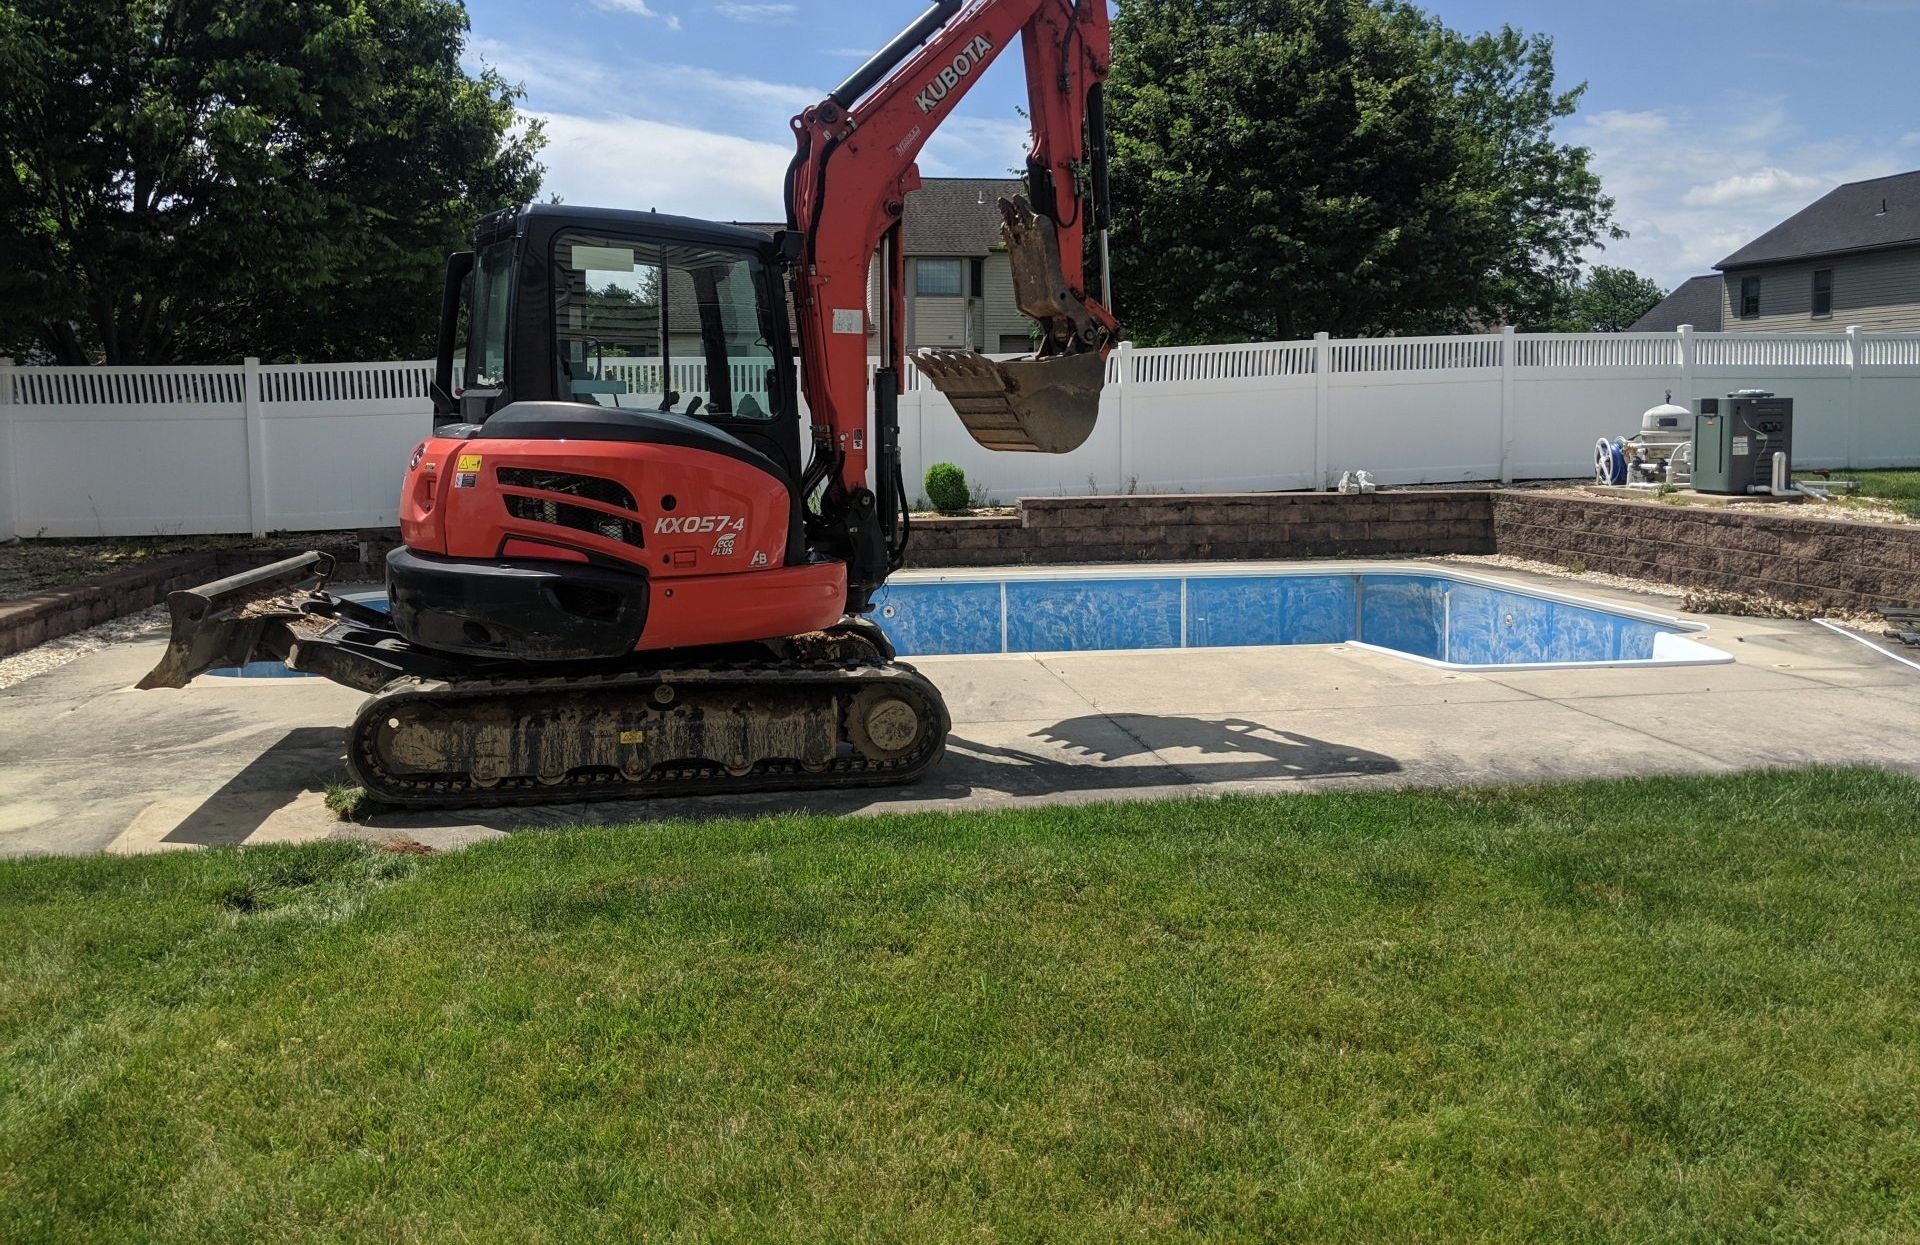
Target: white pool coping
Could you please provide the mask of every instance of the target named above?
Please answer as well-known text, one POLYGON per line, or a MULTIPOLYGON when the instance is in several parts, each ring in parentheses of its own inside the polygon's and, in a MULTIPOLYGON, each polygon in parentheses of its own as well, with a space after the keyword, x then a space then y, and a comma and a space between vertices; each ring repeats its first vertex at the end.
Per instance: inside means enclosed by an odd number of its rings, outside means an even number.
MULTIPOLYGON (((1070 581, 1181 580, 1181 644, 1163 649, 1061 650, 1031 652, 1002 649, 1003 656, 1048 656, 1093 652, 1196 651, 1187 642, 1185 581, 1193 579, 1261 577, 1322 577, 1344 575, 1404 575, 1443 579, 1569 605, 1669 629, 1655 637, 1653 658, 1598 661, 1482 664, 1448 662, 1356 640, 1327 645, 1202 646, 1209 649, 1246 648, 1351 647, 1451 672, 1480 673, 1700 666, 1733 663, 1734 656, 1688 637, 1711 630, 1707 624, 1645 609, 1547 589, 1485 573, 1420 562, 1333 560, 1309 563, 1273 561, 1120 565, 1111 564, 933 569, 897 572, 887 582, 900 585, 1070 581)), ((948 657, 981 657, 995 654, 928 654, 908 658, 916 662, 948 657)), ((1003 644, 1007 633, 1005 593, 1001 603, 1003 644)))

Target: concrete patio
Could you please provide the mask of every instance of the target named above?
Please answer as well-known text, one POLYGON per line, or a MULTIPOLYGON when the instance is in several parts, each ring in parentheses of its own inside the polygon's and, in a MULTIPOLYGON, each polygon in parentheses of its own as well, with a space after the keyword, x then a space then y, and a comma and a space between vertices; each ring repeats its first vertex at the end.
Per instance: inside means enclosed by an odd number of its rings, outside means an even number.
MULTIPOLYGON (((366 825, 342 825, 323 805, 325 784, 345 781, 341 734, 362 696, 316 679, 202 679, 181 692, 132 690, 163 644, 158 633, 93 654, 0 693, 0 854, 125 852, 398 833, 443 848, 525 828, 670 817, 993 807, 1020 803, 1379 785, 1479 784, 1811 764, 1876 764, 1920 773, 1920 672, 1811 623, 1713 616, 1701 641, 1735 656, 1729 666, 1456 673, 1351 646, 1223 649, 921 658, 917 663, 946 693, 954 723, 946 760, 917 787, 809 796, 783 794, 381 815, 366 825)), ((1671 614, 1673 602, 1501 571, 1500 577, 1671 614)))

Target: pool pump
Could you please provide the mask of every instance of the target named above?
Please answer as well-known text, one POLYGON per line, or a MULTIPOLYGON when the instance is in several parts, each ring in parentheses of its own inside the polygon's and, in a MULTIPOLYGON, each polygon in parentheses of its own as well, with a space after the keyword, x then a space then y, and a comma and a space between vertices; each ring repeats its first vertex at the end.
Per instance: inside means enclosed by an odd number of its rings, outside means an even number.
POLYGON ((1598 440, 1595 449, 1595 484, 1654 488, 1663 484, 1683 485, 1688 482, 1693 430, 1693 413, 1673 403, 1670 391, 1665 402, 1643 412, 1640 432, 1631 437, 1598 440))

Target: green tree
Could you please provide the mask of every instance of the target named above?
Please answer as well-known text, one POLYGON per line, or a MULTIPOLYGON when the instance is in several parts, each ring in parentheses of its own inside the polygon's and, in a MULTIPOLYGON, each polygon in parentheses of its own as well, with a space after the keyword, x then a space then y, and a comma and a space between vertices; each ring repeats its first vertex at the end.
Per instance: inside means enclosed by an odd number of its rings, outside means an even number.
POLYGON ((1667 291, 1651 280, 1625 268, 1598 266, 1583 280, 1563 287, 1551 323, 1556 332, 1623 332, 1666 297, 1667 291))
POLYGON ((27 343, 53 362, 147 363, 261 357, 310 360, 415 356, 430 348, 443 263, 480 214, 537 192, 540 127, 517 122, 517 91, 490 71, 470 76, 459 64, 468 25, 464 8, 450 0, 106 0, 11 0, 0 7, 0 123, 7 135, 0 161, 0 343, 27 343))
POLYGON ((1579 254, 1603 236, 1618 236, 1585 150, 1553 142, 1551 124, 1574 111, 1580 90, 1554 91, 1550 41, 1510 30, 1467 38, 1399 0, 1119 0, 1109 111, 1114 153, 1116 299, 1138 340, 1296 339, 1322 329, 1341 335, 1443 331, 1538 318, 1577 269, 1579 254))

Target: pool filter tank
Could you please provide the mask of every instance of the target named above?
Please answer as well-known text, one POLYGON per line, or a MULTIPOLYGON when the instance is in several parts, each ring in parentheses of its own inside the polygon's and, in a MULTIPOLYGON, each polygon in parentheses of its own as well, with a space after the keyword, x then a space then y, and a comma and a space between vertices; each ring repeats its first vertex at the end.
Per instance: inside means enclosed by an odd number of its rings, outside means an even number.
POLYGON ((1700 398, 1695 414, 1692 459, 1692 486, 1699 492, 1721 494, 1773 493, 1775 482, 1775 454, 1785 454, 1785 475, 1790 482, 1793 400, 1759 390, 1744 390, 1719 398, 1700 398))

